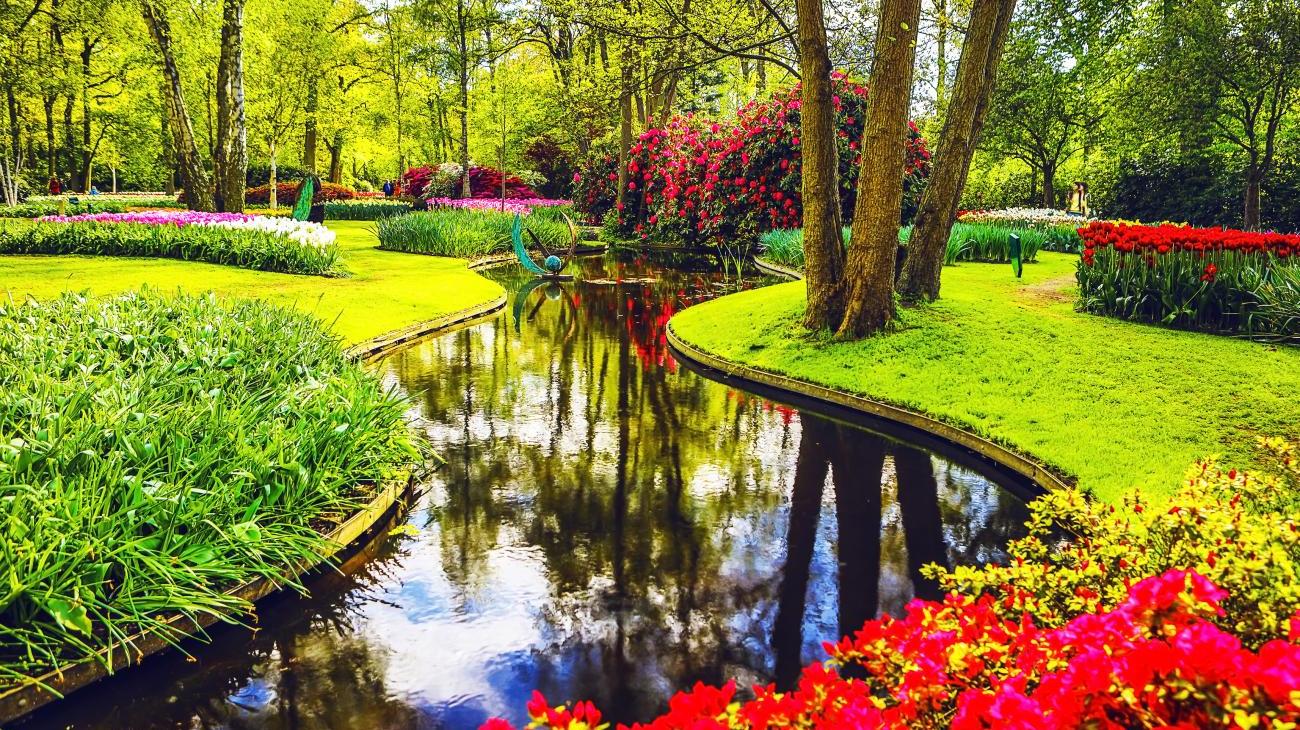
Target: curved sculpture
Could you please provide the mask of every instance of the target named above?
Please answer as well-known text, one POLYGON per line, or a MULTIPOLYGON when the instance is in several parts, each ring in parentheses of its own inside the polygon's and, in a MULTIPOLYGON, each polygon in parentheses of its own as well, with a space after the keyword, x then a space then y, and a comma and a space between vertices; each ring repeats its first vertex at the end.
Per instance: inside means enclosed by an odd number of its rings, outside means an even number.
POLYGON ((526 250, 523 243, 523 231, 522 216, 516 213, 511 233, 513 249, 524 268, 544 279, 557 280, 568 280, 574 277, 560 273, 574 257, 579 241, 578 228, 566 214, 561 214, 569 228, 570 236, 570 247, 562 258, 549 250, 531 230, 526 230, 535 247, 543 253, 543 263, 539 265, 526 250))

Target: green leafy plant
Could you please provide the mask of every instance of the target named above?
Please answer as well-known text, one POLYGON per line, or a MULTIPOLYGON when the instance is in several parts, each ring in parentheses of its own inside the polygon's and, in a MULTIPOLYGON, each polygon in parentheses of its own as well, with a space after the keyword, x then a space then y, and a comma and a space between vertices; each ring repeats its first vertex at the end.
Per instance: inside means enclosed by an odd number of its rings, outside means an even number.
MULTIPOLYGON (((395 251, 467 258, 479 257, 510 251, 510 231, 515 214, 466 209, 437 209, 380 219, 375 229, 381 248, 395 251)), ((567 247, 570 239, 568 227, 559 217, 559 212, 539 208, 524 218, 526 227, 534 232, 546 246, 554 248, 567 247)))
MULTIPOLYGON (((216 614, 233 621, 252 608, 227 592, 259 576, 292 583, 291 569, 318 558, 324 545, 321 534, 351 513, 374 489, 419 455, 404 421, 405 402, 368 371, 345 357, 338 341, 317 318, 255 301, 224 301, 211 296, 168 296, 148 290, 98 301, 67 293, 57 300, 0 305, 0 523, 0 688, 23 682, 66 662, 83 659, 140 629, 167 631, 161 620, 173 615, 216 614)), ((125 649, 118 648, 108 659, 109 668, 121 664, 125 649)))
POLYGON ((356 199, 348 201, 326 201, 325 206, 325 220, 349 220, 370 221, 411 212, 412 208, 409 203, 401 201, 356 199))
MULTIPOLYGON (((0 218, 16 218, 29 219, 60 214, 59 205, 56 199, 49 198, 45 199, 32 199, 15 206, 0 206, 0 218)), ((79 198, 77 203, 65 202, 64 207, 66 214, 71 215, 106 212, 113 213, 120 213, 125 211, 128 204, 121 201, 111 200, 91 199, 88 195, 79 198)))
POLYGON ((288 237, 257 230, 195 225, 184 226, 135 223, 53 222, 0 221, 0 254, 74 254, 171 258, 228 265, 259 270, 327 276, 344 275, 336 245, 309 245, 288 237))

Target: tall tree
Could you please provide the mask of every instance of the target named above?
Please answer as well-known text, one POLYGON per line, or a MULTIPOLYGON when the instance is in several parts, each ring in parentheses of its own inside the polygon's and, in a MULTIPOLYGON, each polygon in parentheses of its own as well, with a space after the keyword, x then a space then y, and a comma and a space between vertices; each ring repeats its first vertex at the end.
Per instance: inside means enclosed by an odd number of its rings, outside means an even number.
POLYGON ((975 0, 958 70, 952 101, 948 108, 928 186, 923 194, 897 288, 902 298, 910 301, 931 300, 939 297, 941 273, 948 241, 995 82, 1004 43, 1017 0, 975 0))
POLYGON ((807 303, 803 325, 812 330, 834 329, 845 312, 843 280, 845 252, 842 240, 838 180, 838 158, 830 64, 822 5, 821 0, 799 0, 796 5, 802 86, 800 111, 801 115, 802 187, 805 274, 807 303))
POLYGON ((862 161, 846 270, 847 296, 845 313, 836 334, 841 339, 861 338, 880 331, 893 319, 895 312, 893 287, 908 137, 908 116, 921 0, 882 0, 862 146, 862 161))
POLYGON ((153 39, 160 53, 164 79, 163 94, 167 117, 182 183, 186 193, 187 204, 190 209, 208 211, 215 210, 211 185, 196 142, 192 122, 185 103, 182 82, 174 51, 171 26, 165 10, 156 0, 142 0, 143 14, 153 39))
POLYGON ((242 212, 244 208, 246 175, 248 161, 243 62, 243 22, 244 0, 224 0, 217 82, 217 136, 214 160, 215 194, 215 206, 219 211, 242 212))

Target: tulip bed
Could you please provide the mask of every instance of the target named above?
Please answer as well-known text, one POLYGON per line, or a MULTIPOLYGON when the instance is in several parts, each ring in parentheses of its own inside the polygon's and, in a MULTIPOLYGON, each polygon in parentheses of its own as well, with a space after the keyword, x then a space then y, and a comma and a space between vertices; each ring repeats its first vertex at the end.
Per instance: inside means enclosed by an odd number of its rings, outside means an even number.
MULTIPOLYGON (((1033 504, 1029 535, 1011 544, 1008 564, 945 571, 932 565, 927 571, 949 591, 944 601, 913 601, 904 617, 869 621, 856 634, 824 645, 829 659, 807 666, 792 690, 757 685, 743 702, 733 681, 720 688, 701 684, 672 698, 667 713, 635 729, 875 728, 1121 728, 1294 727, 1300 716, 1300 596, 1294 577, 1300 555, 1294 498, 1278 501, 1277 494, 1300 494, 1297 444, 1272 438, 1261 444, 1274 455, 1282 476, 1245 474, 1205 461, 1191 468, 1184 492, 1159 510, 1133 496, 1125 512, 1093 505, 1076 492, 1054 493, 1033 504), (1061 545, 1062 532, 1075 535, 1072 543, 1061 545)), ((532 728, 571 730, 599 727, 602 713, 589 702, 554 706, 536 692, 526 706, 532 728)), ((483 730, 507 730, 509 723, 491 719, 483 730)))
POLYGON ((334 233, 321 225, 279 217, 183 211, 154 211, 138 213, 108 213, 45 217, 34 223, 8 223, 0 226, 0 254, 75 254, 172 258, 229 265, 258 270, 337 277, 345 273, 339 265, 334 233))
POLYGON ((1078 230, 1085 246, 1077 271, 1082 309, 1097 314, 1176 327, 1300 344, 1300 235, 1194 228, 1171 225, 1150 226, 1096 221, 1078 230))
POLYGON ((1015 229, 1034 231, 1043 238, 1042 250, 1075 253, 1081 251, 1081 242, 1077 229, 1080 224, 1089 222, 1084 218, 1070 215, 1055 209, 1010 208, 998 210, 960 211, 957 219, 964 223, 989 225, 1015 229))
MULTIPOLYGON (((244 617, 252 607, 225 592, 258 576, 286 581, 286 569, 317 558, 324 543, 320 533, 349 515, 381 481, 395 476, 418 454, 405 422, 405 401, 384 387, 374 374, 346 358, 336 337, 315 316, 250 300, 222 301, 213 296, 170 296, 149 290, 94 300, 75 295, 0 306, 0 527, 0 691, 67 662, 81 659, 139 629, 164 629, 158 622, 172 614, 244 617)), ((124 657, 119 649, 110 660, 119 667, 124 657)))

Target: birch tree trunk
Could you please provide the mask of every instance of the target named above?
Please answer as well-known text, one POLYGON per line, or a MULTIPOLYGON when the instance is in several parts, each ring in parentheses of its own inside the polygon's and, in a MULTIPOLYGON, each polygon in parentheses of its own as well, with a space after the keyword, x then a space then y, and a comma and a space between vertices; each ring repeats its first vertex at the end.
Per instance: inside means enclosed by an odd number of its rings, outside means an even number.
POLYGON ((171 29, 164 8, 157 4, 157 0, 142 0, 143 14, 153 39, 160 51, 164 79, 163 94, 169 126, 176 155, 176 161, 186 193, 187 206, 192 210, 209 211, 214 210, 211 185, 198 151, 190 116, 185 105, 181 81, 172 46, 171 29))
POLYGON ((217 139, 214 169, 216 188, 216 206, 219 211, 244 212, 245 188, 248 158, 243 79, 243 18, 244 0, 224 0, 216 94, 217 100, 217 139))
POLYGON ((951 101, 948 107, 928 187, 922 197, 897 288, 902 298, 909 301, 933 300, 939 298, 941 275, 948 241, 971 162, 986 115, 1010 21, 1015 9, 1016 0, 975 0, 951 101))

